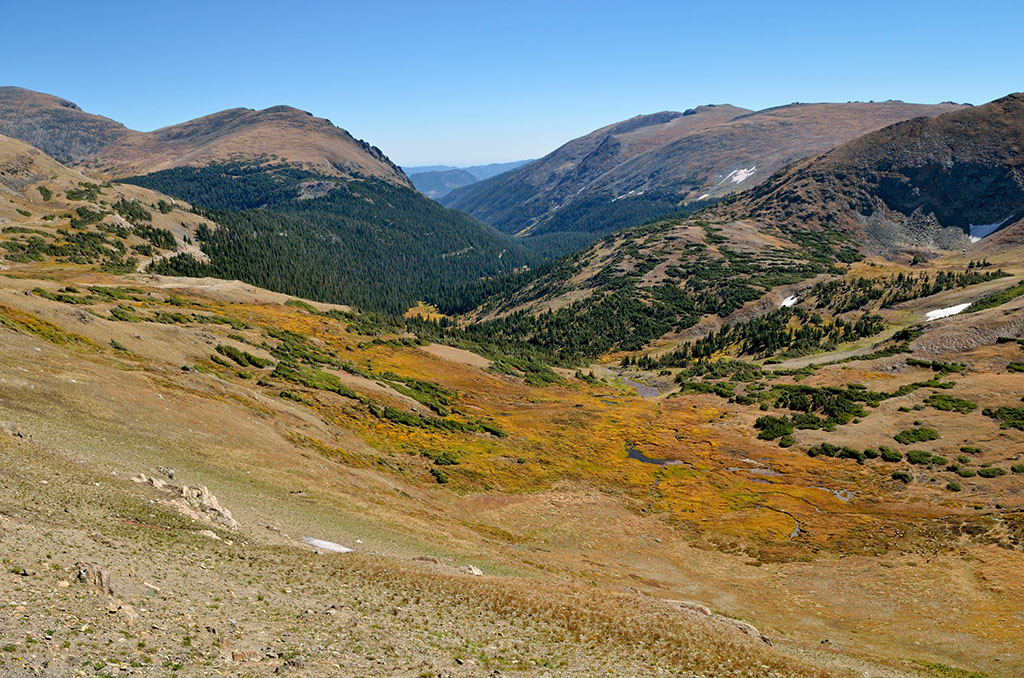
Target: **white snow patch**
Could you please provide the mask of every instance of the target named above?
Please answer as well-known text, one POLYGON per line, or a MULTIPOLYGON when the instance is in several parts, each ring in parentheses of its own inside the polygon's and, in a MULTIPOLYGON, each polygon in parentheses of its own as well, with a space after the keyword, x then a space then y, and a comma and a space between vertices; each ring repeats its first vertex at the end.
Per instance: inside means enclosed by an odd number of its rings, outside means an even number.
POLYGON ((972 243, 977 242, 1000 229, 1004 225, 1015 215, 1011 215, 996 223, 981 225, 970 224, 969 231, 970 239, 972 243))
POLYGON ((751 177, 757 171, 757 166, 755 165, 750 168, 734 170, 727 175, 726 178, 736 184, 741 183, 751 177))
POLYGON ((344 553, 351 552, 354 550, 333 542, 304 536, 303 541, 312 546, 328 551, 338 553, 344 553))
POLYGON ((964 303, 955 306, 929 311, 925 314, 926 321, 928 322, 958 314, 967 309, 972 304, 968 303, 964 303))
POLYGON ((645 190, 641 190, 633 189, 626 193, 619 195, 611 200, 614 202, 627 197, 634 195, 637 197, 642 196, 645 192, 645 190))
POLYGON ((799 300, 798 296, 791 295, 784 299, 781 303, 781 307, 791 307, 795 305, 799 300))
POLYGON ((698 197, 697 200, 699 201, 707 199, 710 195, 709 193, 705 193, 698 197))

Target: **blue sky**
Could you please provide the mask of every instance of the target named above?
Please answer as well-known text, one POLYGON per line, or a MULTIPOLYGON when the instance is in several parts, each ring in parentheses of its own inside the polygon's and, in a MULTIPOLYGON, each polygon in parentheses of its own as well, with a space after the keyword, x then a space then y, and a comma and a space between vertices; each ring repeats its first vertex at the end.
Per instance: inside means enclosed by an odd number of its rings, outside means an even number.
POLYGON ((150 130, 231 107, 263 108, 285 103, 327 118, 380 148, 398 163, 467 165, 542 156, 567 140, 632 115, 720 102, 758 109, 792 102, 902 99, 915 102, 964 101, 978 104, 1024 88, 1024 52, 1019 48, 1024 2, 821 1, 817 2, 553 2, 263 2, 51 2, 42 6, 16 0, 0 0, 6 25, 0 82, 64 96, 90 112, 112 117, 135 129, 150 130))

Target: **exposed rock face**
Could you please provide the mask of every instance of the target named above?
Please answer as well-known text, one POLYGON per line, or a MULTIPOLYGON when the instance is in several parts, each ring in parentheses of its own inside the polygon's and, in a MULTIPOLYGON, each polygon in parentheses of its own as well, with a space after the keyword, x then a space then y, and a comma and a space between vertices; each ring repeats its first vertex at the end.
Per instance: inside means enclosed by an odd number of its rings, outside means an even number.
POLYGON ((707 607, 701 604, 690 601, 678 600, 664 600, 663 602, 675 608, 700 615, 708 618, 714 621, 726 624, 749 636, 758 640, 770 646, 772 645, 772 641, 751 624, 714 613, 707 607))

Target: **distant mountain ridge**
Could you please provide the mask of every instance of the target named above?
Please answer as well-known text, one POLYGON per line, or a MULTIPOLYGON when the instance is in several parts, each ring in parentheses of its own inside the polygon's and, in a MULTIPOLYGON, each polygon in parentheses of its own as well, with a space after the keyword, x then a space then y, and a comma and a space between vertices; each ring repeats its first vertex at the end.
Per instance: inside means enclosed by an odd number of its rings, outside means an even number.
POLYGON ((113 120, 87 113, 71 102, 61 98, 16 87, 0 87, 0 133, 31 143, 62 162, 79 165, 117 177, 139 175, 172 168, 238 161, 286 163, 330 176, 347 177, 375 177, 394 184, 411 187, 408 177, 377 148, 352 136, 329 121, 288 106, 276 106, 259 111, 243 108, 230 109, 146 133, 132 130, 113 120))
POLYGON ((403 168, 417 189, 432 199, 439 200, 456 188, 460 188, 514 169, 533 161, 531 160, 521 160, 509 162, 465 167, 458 167, 441 165, 403 168))
POLYGON ((569 232, 588 236, 590 241, 605 233, 679 210, 689 203, 719 198, 757 185, 788 164, 890 124, 916 117, 936 115, 963 108, 956 104, 924 105, 890 101, 840 104, 795 104, 757 111, 728 106, 703 106, 680 113, 668 111, 637 117, 605 127, 563 145, 550 154, 511 173, 456 190, 441 200, 445 205, 468 212, 503 231, 527 239, 569 232))

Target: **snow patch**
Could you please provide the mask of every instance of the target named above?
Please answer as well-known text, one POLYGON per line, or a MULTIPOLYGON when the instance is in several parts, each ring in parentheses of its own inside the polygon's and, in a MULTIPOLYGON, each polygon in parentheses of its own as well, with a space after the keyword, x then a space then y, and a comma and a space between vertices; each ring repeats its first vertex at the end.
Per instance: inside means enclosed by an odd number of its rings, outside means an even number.
POLYGON ((757 166, 755 165, 750 168, 734 170, 727 175, 726 179, 731 181, 736 184, 741 183, 751 177, 757 171, 757 166))
POLYGON ((637 197, 642 196, 645 192, 645 190, 640 190, 634 189, 626 193, 619 195, 611 200, 614 202, 626 197, 633 196, 637 197))
POLYGON ((795 305, 799 300, 798 296, 791 295, 784 299, 781 303, 781 307, 791 307, 795 305))
POLYGON ((710 195, 709 193, 705 193, 698 197, 697 200, 700 201, 707 199, 710 195))
POLYGON ((996 223, 981 225, 970 224, 969 229, 970 239, 972 243, 977 242, 998 230, 1010 220, 1015 215, 1011 215, 996 223))
POLYGON ((354 550, 333 542, 304 536, 303 541, 308 544, 326 551, 338 553, 344 553, 351 552, 354 550))
POLYGON ((964 303, 955 306, 929 311, 925 314, 926 321, 930 322, 939 319, 955 315, 960 313, 968 308, 972 304, 968 303, 964 303))

